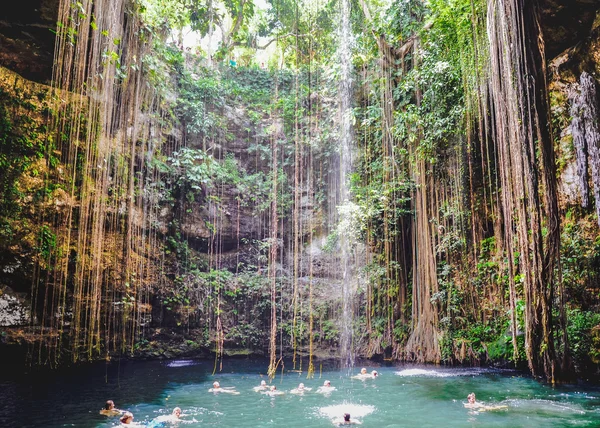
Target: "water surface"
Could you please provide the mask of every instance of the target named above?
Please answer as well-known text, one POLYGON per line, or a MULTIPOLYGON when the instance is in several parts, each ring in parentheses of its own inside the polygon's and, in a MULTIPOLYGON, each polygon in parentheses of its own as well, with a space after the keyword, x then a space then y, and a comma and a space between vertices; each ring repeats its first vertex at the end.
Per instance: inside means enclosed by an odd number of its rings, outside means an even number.
POLYGON ((118 420, 97 414, 106 399, 112 399, 119 408, 133 412, 137 426, 190 428, 205 426, 240 427, 329 427, 346 412, 367 427, 600 427, 600 389, 596 386, 564 386, 552 388, 517 372, 485 369, 451 369, 402 365, 385 367, 366 366, 369 371, 376 368, 380 375, 377 379, 356 380, 349 376, 358 373, 360 366, 352 370, 318 367, 313 379, 306 379, 306 373, 291 372, 287 367, 271 383, 265 375, 267 361, 224 360, 223 370, 213 375, 214 362, 210 361, 176 360, 164 361, 132 362, 76 368, 67 371, 22 375, 3 373, 0 381, 0 427, 120 427, 118 420), (483 412, 474 412, 462 406, 469 392, 475 392, 479 401, 492 405, 505 405, 508 409, 483 412), (272 397, 252 390, 264 379, 285 394, 272 397), (224 387, 234 386, 239 394, 214 394, 207 391, 216 380, 224 387), (176 405, 183 409, 182 421, 176 423, 160 422, 176 405), (288 393, 301 382, 313 390, 301 396, 288 393), (328 394, 316 393, 317 388, 329 379, 336 389, 328 394))

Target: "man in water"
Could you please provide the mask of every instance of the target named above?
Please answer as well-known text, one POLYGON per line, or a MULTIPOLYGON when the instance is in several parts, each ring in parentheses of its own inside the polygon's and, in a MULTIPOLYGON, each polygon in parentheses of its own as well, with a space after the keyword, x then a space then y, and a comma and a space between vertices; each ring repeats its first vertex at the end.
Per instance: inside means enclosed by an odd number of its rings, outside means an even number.
POLYGON ((107 400, 104 407, 99 413, 106 416, 115 416, 120 414, 124 411, 115 408, 114 402, 111 400, 107 400))
POLYGON ((374 369, 371 373, 371 377, 373 378, 377 378, 378 374, 379 373, 375 370, 374 369))
POLYGON ((235 391, 234 387, 228 387, 224 388, 220 386, 219 382, 215 381, 213 384, 213 388, 211 388, 207 391, 210 392, 217 393, 221 392, 233 394, 239 394, 239 392, 235 391))
POLYGON ((350 415, 349 413, 345 413, 343 416, 343 420, 340 420, 334 421, 334 425, 341 426, 346 425, 357 424, 361 424, 361 422, 356 420, 352 420, 350 419, 350 415))

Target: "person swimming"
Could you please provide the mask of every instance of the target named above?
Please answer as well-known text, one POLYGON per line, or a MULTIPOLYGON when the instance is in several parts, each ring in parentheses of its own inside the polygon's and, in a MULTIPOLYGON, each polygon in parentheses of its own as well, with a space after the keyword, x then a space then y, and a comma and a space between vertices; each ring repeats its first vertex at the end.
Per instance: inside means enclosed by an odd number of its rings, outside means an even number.
POLYGON ((297 388, 291 390, 290 393, 297 394, 302 394, 305 392, 310 391, 313 389, 311 388, 306 388, 304 384, 302 383, 300 383, 297 388))
POLYGON ((219 382, 215 381, 213 384, 213 388, 209 388, 208 392, 218 393, 222 392, 225 393, 234 394, 236 395, 240 393, 236 391, 234 387, 221 387, 219 382))
POLYGON ((120 422, 123 424, 131 424, 134 418, 132 413, 127 411, 123 415, 120 419, 120 422))
POLYGON ((365 367, 361 368, 361 369, 359 374, 352 376, 353 379, 359 379, 363 380, 372 376, 367 373, 367 369, 365 367))
POLYGON ((337 388, 331 386, 331 382, 329 380, 325 380, 323 385, 318 388, 316 392, 321 393, 329 393, 337 388))
POLYGON ((119 415, 124 412, 120 409, 116 409, 113 400, 107 400, 104 407, 99 413, 103 415, 110 416, 114 416, 119 415))
POLYGON ((367 369, 363 367, 360 372, 360 373, 354 376, 351 377, 354 379, 358 379, 362 380, 369 379, 373 379, 377 377, 378 376, 378 372, 374 369, 371 373, 367 373, 367 369))
POLYGON ((270 396, 283 395, 284 393, 283 391, 277 390, 276 386, 274 385, 273 384, 270 388, 270 390, 265 393, 270 396))
POLYGON ((170 415, 162 415, 157 417, 150 422, 145 428, 156 428, 165 426, 164 424, 168 422, 177 422, 181 420, 181 416, 182 412, 181 408, 175 407, 170 415))
POLYGON ((508 409, 508 406, 504 405, 499 405, 493 406, 487 405, 481 402, 477 402, 475 393, 471 392, 473 393, 468 394, 467 399, 467 403, 464 403, 464 407, 476 411, 484 411, 501 410, 508 409))
POLYGON ((260 386, 253 387, 254 391, 258 392, 262 391, 266 391, 270 388, 267 385, 265 380, 261 380, 260 386))
POLYGON ((360 421, 356 420, 351 420, 351 417, 349 413, 344 413, 343 418, 342 420, 335 420, 333 421, 334 425, 341 426, 345 425, 358 424, 362 424, 360 421))

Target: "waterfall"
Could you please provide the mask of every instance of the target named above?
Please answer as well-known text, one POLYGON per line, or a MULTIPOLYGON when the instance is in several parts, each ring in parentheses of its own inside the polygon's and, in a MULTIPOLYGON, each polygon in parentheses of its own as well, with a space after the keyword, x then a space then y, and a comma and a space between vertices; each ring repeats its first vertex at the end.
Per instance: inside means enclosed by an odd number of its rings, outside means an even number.
MULTIPOLYGON (((350 25, 350 7, 349 0, 341 0, 341 19, 340 38, 338 50, 340 65, 339 96, 340 116, 340 150, 338 202, 339 218, 340 223, 344 221, 344 216, 350 215, 351 211, 343 208, 349 204, 349 196, 348 181, 352 166, 352 124, 351 119, 352 73, 351 53, 353 40, 350 25)), ((355 293, 351 245, 351 238, 346 231, 338 226, 340 243, 340 266, 342 275, 341 279, 342 293, 342 314, 340 336, 340 356, 343 367, 353 367, 353 303, 355 293)))

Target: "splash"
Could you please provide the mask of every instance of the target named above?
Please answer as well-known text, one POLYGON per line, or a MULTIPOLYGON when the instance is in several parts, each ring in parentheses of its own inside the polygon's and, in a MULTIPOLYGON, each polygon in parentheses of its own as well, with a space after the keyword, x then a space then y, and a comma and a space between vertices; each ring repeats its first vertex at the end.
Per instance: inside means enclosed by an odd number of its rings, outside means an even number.
POLYGON ((447 377, 470 376, 477 376, 482 374, 483 370, 469 370, 457 371, 456 369, 449 371, 432 370, 418 369, 406 369, 399 371, 395 372, 396 375, 406 377, 447 377))
POLYGON ((192 366, 197 364, 197 362, 193 360, 174 360, 176 361, 172 361, 167 364, 167 367, 183 367, 192 366))
POLYGON ((318 409, 318 414, 323 417, 330 419, 338 419, 343 417, 344 413, 349 413, 352 419, 360 419, 374 412, 375 411, 375 407, 371 405, 364 405, 348 403, 344 403, 342 404, 334 405, 323 407, 318 409))

